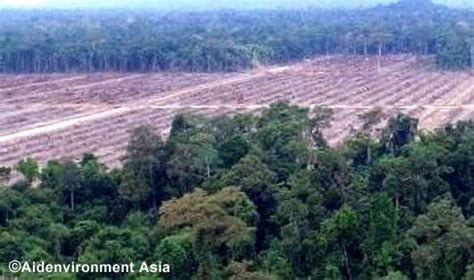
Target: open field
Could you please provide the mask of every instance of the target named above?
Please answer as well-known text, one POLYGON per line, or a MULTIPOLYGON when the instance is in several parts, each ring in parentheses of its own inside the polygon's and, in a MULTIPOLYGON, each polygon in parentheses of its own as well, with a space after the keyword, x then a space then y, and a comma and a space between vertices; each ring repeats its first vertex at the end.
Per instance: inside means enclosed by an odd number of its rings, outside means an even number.
POLYGON ((166 131, 175 113, 186 112, 207 115, 231 114, 237 112, 257 112, 274 101, 285 100, 304 106, 327 105, 335 110, 335 121, 326 135, 332 145, 339 143, 360 125, 357 115, 379 106, 387 112, 385 119, 399 110, 419 118, 421 128, 430 129, 445 123, 474 118, 474 76, 465 72, 445 72, 435 71, 429 62, 417 62, 414 56, 384 56, 381 71, 378 71, 376 58, 338 56, 327 59, 320 58, 291 65, 231 74, 192 74, 176 73, 142 74, 106 73, 94 74, 72 74, 0 76, 0 166, 10 166, 23 157, 30 156, 42 163, 51 158, 76 157, 87 152, 95 153, 106 163, 113 166, 119 165, 128 137, 128 132, 136 126, 150 124, 160 131, 166 131))

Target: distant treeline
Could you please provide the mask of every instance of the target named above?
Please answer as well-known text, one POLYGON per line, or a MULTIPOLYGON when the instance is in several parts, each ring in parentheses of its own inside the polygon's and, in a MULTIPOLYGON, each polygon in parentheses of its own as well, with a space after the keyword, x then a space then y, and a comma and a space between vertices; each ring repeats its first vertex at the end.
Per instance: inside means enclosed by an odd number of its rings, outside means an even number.
POLYGON ((124 10, 106 11, 3 11, 0 20, 0 72, 17 73, 118 71, 142 72, 172 70, 197 71, 236 71, 261 64, 282 63, 319 55, 334 54, 382 55, 388 53, 412 53, 422 55, 435 55, 438 66, 445 69, 462 69, 471 66, 471 40, 474 36, 474 12, 467 10, 458 10, 432 4, 427 0, 405 1, 400 3, 363 10, 295 10, 223 11, 184 13, 161 13, 157 11, 128 11, 124 10))

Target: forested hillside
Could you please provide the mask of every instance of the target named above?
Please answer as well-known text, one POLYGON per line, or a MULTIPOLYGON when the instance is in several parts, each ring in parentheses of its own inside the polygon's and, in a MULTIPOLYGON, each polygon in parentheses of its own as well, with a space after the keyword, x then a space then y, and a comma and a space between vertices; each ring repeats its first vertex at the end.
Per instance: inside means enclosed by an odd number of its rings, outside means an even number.
MULTIPOLYGON (((123 168, 110 170, 90 154, 78 162, 51 160, 41 171, 32 159, 22 160, 15 168, 25 175, 25 180, 0 189, 0 263, 5 264, 13 259, 59 263, 74 261, 89 263, 128 263, 132 261, 162 261, 171 265, 171 273, 160 275, 167 279, 474 279, 474 198, 474 124, 470 122, 447 126, 430 133, 417 132, 417 120, 404 115, 393 116, 384 129, 377 129, 378 110, 360 116, 366 125, 337 149, 328 147, 322 133, 329 125, 333 113, 328 108, 317 108, 313 111, 279 102, 262 112, 261 116, 241 115, 211 119, 187 115, 174 118, 169 138, 166 142, 147 127, 136 129, 131 136, 123 168)), ((56 275, 52 279, 95 279, 117 275, 56 275)), ((127 279, 156 279, 148 274, 130 274, 127 279)), ((10 170, 2 168, 1 179, 7 182, 10 170)), ((38 279, 38 275, 23 275, 21 279, 38 279)))
POLYGON ((4 10, 0 19, 0 72, 13 73, 80 72, 111 71, 131 71, 142 72, 172 70, 197 71, 235 71, 264 64, 288 62, 318 55, 337 54, 383 55, 389 53, 411 53, 419 55, 435 55, 438 66, 445 69, 463 69, 471 66, 471 47, 474 36, 474 12, 467 10, 458 10, 432 4, 427 0, 403 0, 399 3, 362 10, 329 10, 319 9, 297 10, 280 10, 185 12, 168 13, 155 11, 107 10, 98 11, 88 10, 42 10, 36 11, 4 10))

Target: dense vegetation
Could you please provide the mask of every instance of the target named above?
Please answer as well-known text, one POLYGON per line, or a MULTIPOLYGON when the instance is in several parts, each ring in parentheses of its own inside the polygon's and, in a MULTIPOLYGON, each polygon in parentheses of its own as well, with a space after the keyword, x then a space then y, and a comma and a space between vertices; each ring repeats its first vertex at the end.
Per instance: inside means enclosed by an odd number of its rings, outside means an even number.
POLYGON ((155 11, 22 11, 4 10, 0 19, 0 72, 14 73, 29 72, 40 73, 44 72, 145 71, 179 70, 194 71, 233 71, 264 64, 284 62, 320 55, 339 53, 367 55, 372 54, 382 55, 388 53, 411 53, 419 55, 435 55, 438 66, 448 69, 459 69, 471 66, 471 44, 474 37, 474 12, 467 10, 456 10, 433 4, 426 0, 402 0, 400 3, 363 10, 293 10, 223 11, 184 13, 166 13, 155 11))
MULTIPOLYGON (((417 120, 401 114, 390 119, 385 129, 377 129, 378 110, 360 116, 366 125, 337 149, 328 147, 321 132, 329 126, 332 114, 328 108, 318 108, 313 111, 277 102, 259 116, 240 115, 210 119, 186 115, 177 116, 173 121, 169 139, 164 141, 148 127, 138 128, 132 133, 122 169, 109 170, 92 155, 85 155, 80 162, 51 160, 41 171, 32 159, 24 159, 16 167, 26 179, 9 187, 0 187, 0 263, 5 264, 12 259, 57 262, 127 263, 131 261, 160 260, 171 264, 172 273, 160 275, 167 279, 474 279, 474 123, 468 122, 449 125, 434 132, 424 133, 417 131, 417 120)), ((54 275, 53 279, 93 279, 115 275, 54 275)), ((150 274, 122 276, 131 279, 153 279, 150 274)), ((10 170, 3 167, 1 178, 6 182, 10 170)), ((36 279, 37 275, 22 274, 22 279, 36 279)))

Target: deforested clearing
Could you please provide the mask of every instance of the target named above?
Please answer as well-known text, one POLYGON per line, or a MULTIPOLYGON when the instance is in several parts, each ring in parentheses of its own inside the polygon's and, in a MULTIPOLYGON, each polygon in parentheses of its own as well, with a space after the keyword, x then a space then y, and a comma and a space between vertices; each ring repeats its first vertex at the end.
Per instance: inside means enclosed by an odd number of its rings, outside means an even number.
POLYGON ((348 56, 338 55, 307 60, 297 63, 235 73, 167 73, 129 74, 121 73, 26 75, 0 75, 0 166, 11 166, 24 157, 31 157, 42 163, 52 158, 77 158, 86 153, 95 153, 105 164, 118 167, 132 129, 147 124, 166 134, 173 116, 180 113, 214 116, 241 113, 257 113, 273 102, 283 101, 307 107, 324 106, 332 108, 335 112, 332 127, 325 133, 330 145, 337 145, 360 128, 361 122, 358 116, 375 108, 382 108, 384 121, 399 112, 418 118, 422 129, 432 129, 443 124, 472 119, 474 115, 474 75, 469 72, 447 72, 436 70, 431 57, 418 57, 410 55, 383 55, 380 70, 377 56, 348 56))

